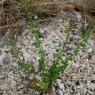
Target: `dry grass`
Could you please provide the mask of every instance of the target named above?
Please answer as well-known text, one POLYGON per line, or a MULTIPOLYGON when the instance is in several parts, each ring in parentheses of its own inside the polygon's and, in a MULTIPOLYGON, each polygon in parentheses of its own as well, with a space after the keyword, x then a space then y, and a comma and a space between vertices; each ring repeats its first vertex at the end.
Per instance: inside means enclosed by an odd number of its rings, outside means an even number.
POLYGON ((20 15, 21 11, 20 13, 21 8, 21 4, 20 4, 19 0, 2 0, 0 3, 0 31, 1 35, 3 31, 3 33, 9 31, 15 33, 17 31, 18 27, 18 23, 20 18, 21 18, 21 13, 20 15))
MULTIPOLYGON (((39 14, 43 14, 43 16, 45 12, 46 14, 53 13, 55 12, 56 13, 60 10, 56 10, 58 9, 58 5, 57 7, 58 4, 52 0, 47 0, 47 3, 46 0, 31 0, 29 1, 29 5, 27 5, 26 1, 28 0, 1 0, 0 3, 0 34, 1 36, 5 34, 4 33, 8 31, 13 33, 17 33, 18 32, 22 30, 20 30, 22 25, 19 25, 21 20, 23 19, 27 19, 25 18, 29 17, 25 14, 28 13, 28 15, 33 13, 34 15, 34 13, 39 14), (30 8, 31 5, 31 10, 30 8)), ((27 20, 28 22, 28 19, 27 20)))
MULTIPOLYGON (((29 5, 26 4, 25 1, 28 1, 26 0, 1 0, 0 3, 0 34, 2 34, 2 36, 5 32, 9 31, 15 33, 17 33, 17 31, 19 32, 21 28, 21 25, 18 23, 22 20, 20 19, 24 19, 27 18, 26 12, 25 12, 24 8, 26 7, 27 10, 26 11, 28 11, 33 14, 37 14, 39 16, 43 15, 44 18, 44 15, 48 16, 49 14, 58 15, 58 14, 61 10, 62 12, 65 6, 66 8, 66 2, 64 3, 65 2, 60 2, 60 0, 56 1, 52 0, 28 0, 29 2, 29 5), (30 11, 30 7, 28 6, 31 6, 31 10, 30 11)), ((95 2, 95 1, 92 0, 92 2, 88 0, 84 0, 82 3, 80 2, 76 5, 80 4, 85 10, 85 12, 92 21, 94 21, 94 18, 93 20, 92 15, 88 15, 94 13, 95 13, 95 9, 94 5, 95 6, 93 2, 95 2)), ((94 15, 95 17, 95 14, 93 14, 94 15)))
POLYGON ((84 5, 84 10, 87 17, 90 22, 92 23, 93 27, 95 27, 95 0, 84 0, 83 3, 84 3, 83 7, 84 5))
POLYGON ((5 34, 4 33, 8 31, 13 33, 17 33, 17 31, 21 31, 19 29, 21 28, 19 24, 21 20, 21 19, 25 19, 27 18, 26 11, 31 13, 30 14, 33 12, 33 13, 48 13, 49 11, 53 12, 54 11, 50 11, 53 10, 55 11, 57 9, 57 5, 55 8, 55 5, 53 1, 52 2, 51 1, 51 0, 46 0, 50 2, 48 2, 44 2, 45 0, 44 1, 36 0, 35 1, 33 0, 29 2, 30 4, 30 5, 27 5, 26 2, 28 0, 1 0, 0 3, 0 32, 1 36, 5 34), (31 11, 29 6, 31 6, 32 11, 31 11), (51 2, 51 3, 51 4, 49 3, 51 2), (46 4, 47 3, 49 4, 46 4), (26 10, 25 9, 26 7, 26 10))

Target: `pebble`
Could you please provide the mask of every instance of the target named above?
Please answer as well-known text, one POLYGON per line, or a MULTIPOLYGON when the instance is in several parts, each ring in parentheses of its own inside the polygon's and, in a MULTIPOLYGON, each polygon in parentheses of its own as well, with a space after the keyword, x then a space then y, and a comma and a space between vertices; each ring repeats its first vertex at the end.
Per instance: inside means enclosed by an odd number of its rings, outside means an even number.
POLYGON ((93 51, 93 55, 95 55, 95 49, 93 49, 92 53, 93 51))
POLYGON ((35 75, 35 79, 37 80, 41 80, 41 77, 39 75, 35 75))
POLYGON ((77 85, 75 86, 77 86, 81 85, 80 84, 79 80, 78 82, 77 80, 75 84, 77 85))
POLYGON ((38 19, 38 16, 36 15, 34 15, 33 19, 36 20, 38 19))
POLYGON ((79 12, 75 12, 77 20, 79 21, 77 22, 80 22, 82 18, 81 14, 79 12))
POLYGON ((0 57, 0 64, 3 65, 10 62, 11 61, 10 58, 11 60, 11 56, 10 52, 4 51, 3 51, 1 56, 0 57))
POLYGON ((29 80, 33 80, 34 76, 34 74, 30 74, 28 77, 29 80))
POLYGON ((60 82, 59 87, 61 90, 64 90, 64 85, 65 84, 61 83, 60 82))
POLYGON ((89 53, 92 53, 92 48, 90 48, 86 51, 89 53))

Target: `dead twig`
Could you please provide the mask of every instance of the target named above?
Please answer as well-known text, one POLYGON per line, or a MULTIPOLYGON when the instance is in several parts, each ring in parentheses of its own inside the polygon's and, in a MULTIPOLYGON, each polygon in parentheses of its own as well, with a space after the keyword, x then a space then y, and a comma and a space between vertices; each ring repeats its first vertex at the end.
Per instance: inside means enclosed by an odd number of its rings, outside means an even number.
POLYGON ((2 4, 7 0, 1 0, 0 3, 1 4, 2 4))

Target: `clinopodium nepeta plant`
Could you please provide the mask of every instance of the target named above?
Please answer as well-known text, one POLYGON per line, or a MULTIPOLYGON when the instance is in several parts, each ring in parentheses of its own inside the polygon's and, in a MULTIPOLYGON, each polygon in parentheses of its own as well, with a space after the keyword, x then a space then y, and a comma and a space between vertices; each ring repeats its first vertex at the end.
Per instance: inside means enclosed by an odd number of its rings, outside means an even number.
MULTIPOLYGON (((43 43, 39 40, 39 36, 42 34, 37 30, 35 30, 35 26, 32 24, 31 24, 27 27, 32 30, 32 34, 36 37, 36 43, 38 44, 35 44, 36 48, 40 49, 39 50, 39 53, 40 59, 38 60, 39 64, 39 71, 41 79, 42 80, 37 81, 36 85, 35 85, 38 89, 39 90, 43 92, 48 92, 49 87, 51 86, 53 82, 57 80, 61 73, 64 73, 65 70, 69 64, 69 62, 74 60, 78 53, 78 51, 81 50, 79 49, 83 47, 83 48, 85 47, 87 43, 87 38, 88 40, 89 36, 91 29, 89 27, 85 29, 84 28, 81 35, 81 39, 80 42, 75 46, 77 47, 73 48, 72 53, 66 56, 66 57, 63 61, 62 55, 63 57, 62 53, 64 53, 64 47, 60 49, 58 53, 54 54, 52 62, 52 64, 47 70, 46 65, 47 64, 49 63, 46 63, 45 58, 45 54, 43 48, 41 47, 41 43, 43 43)), ((75 22, 73 21, 69 21, 69 29, 65 30, 66 35, 67 34, 66 40, 67 42, 67 38, 69 34, 69 33, 71 30, 72 29, 76 28, 75 26, 75 22)), ((65 43, 64 46, 66 43, 65 41, 65 43)))
MULTIPOLYGON (((85 28, 84 27, 81 35, 81 39, 80 41, 73 50, 71 54, 67 55, 65 59, 63 61, 62 55, 63 57, 62 53, 64 53, 64 47, 61 48, 58 53, 54 54, 52 62, 52 64, 47 70, 47 65, 45 65, 49 63, 46 63, 45 57, 45 53, 42 47, 41 48, 41 43, 43 43, 39 40, 39 36, 42 34, 38 31, 40 30, 34 29, 38 27, 34 25, 36 24, 30 24, 29 23, 28 28, 31 29, 32 33, 36 38, 35 44, 36 48, 40 49, 39 50, 39 54, 40 58, 38 61, 39 63, 39 71, 41 79, 40 80, 36 82, 35 87, 36 85, 37 90, 40 90, 42 92, 48 92, 49 88, 53 83, 54 82, 57 80, 61 73, 65 73, 64 72, 69 64, 69 62, 74 60, 77 55, 77 54, 80 49, 80 48, 84 47, 83 48, 85 47, 87 43, 87 38, 88 40, 91 29, 89 27, 85 28)), ((64 30, 64 31, 67 35, 65 43, 62 44, 66 45, 66 42, 68 42, 69 33, 73 30, 71 29, 75 29, 77 26, 75 22, 76 21, 70 20, 69 23, 69 27, 64 30)), ((27 64, 23 61, 25 60, 21 61, 20 60, 20 65, 24 70, 28 70, 30 67, 30 65, 25 65, 27 64)), ((25 11, 27 11, 29 10, 28 9, 29 7, 27 3, 26 4, 25 11)), ((28 13, 28 12, 27 13, 28 17, 31 17, 30 13, 28 13)), ((30 12, 30 10, 29 11, 30 12)))
MULTIPOLYGON (((44 71, 46 71, 42 76, 41 74, 42 79, 37 83, 37 85, 40 89, 41 91, 46 92, 47 92, 50 86, 50 84, 51 86, 53 82, 57 80, 56 79, 61 75, 59 74, 63 73, 69 64, 68 65, 69 61, 73 61, 77 55, 77 54, 81 47, 82 47, 86 46, 87 40, 89 36, 89 34, 91 30, 90 28, 85 28, 87 29, 83 29, 81 37, 81 40, 76 46, 73 50, 73 51, 70 55, 66 55, 68 56, 63 60, 62 55, 63 49, 61 49, 59 53, 55 54, 54 55, 53 61, 52 62, 52 66, 48 68, 50 69, 44 71)), ((71 30, 73 27, 72 26, 74 25, 70 26, 71 30)), ((68 35, 68 33, 70 30, 67 32, 67 37, 68 35)))

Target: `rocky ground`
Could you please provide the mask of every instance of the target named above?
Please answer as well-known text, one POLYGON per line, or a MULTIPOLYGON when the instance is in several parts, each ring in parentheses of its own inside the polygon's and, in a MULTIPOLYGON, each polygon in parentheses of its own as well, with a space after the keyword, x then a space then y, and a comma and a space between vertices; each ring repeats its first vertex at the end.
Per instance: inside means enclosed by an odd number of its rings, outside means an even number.
MULTIPOLYGON (((95 34, 93 33, 91 33, 87 43, 87 47, 84 49, 80 49, 76 58, 74 61, 69 62, 70 64, 64 73, 65 74, 61 74, 61 75, 53 85, 52 88, 52 93, 51 95, 95 95, 95 34)), ((76 45, 79 40, 81 40, 80 36, 82 27, 84 27, 89 26, 89 23, 85 21, 82 17, 80 13, 73 12, 71 15, 71 17, 64 17, 58 18, 60 17, 54 18, 54 20, 44 24, 42 24, 39 26, 39 30, 42 34, 39 38, 42 42, 41 46, 42 46, 45 51, 46 57, 46 61, 49 63, 46 65, 50 66, 53 58, 53 54, 57 52, 58 52, 60 46, 62 47, 63 44, 66 38, 66 34, 64 31, 65 29, 68 25, 69 20, 72 19, 75 21, 76 21, 77 27, 69 35, 68 41, 69 39, 69 41, 65 48, 68 50, 65 53, 64 51, 64 57, 69 54, 72 53, 72 50, 76 45), (83 26, 83 22, 86 25, 84 26, 83 26)), ((7 34, 3 37, 2 37, 0 45, 0 95, 42 95, 40 92, 33 90, 33 88, 30 82, 24 79, 25 75, 19 67, 18 62, 18 58, 15 57, 11 52, 11 47, 9 43, 9 39, 7 39, 8 35, 8 33, 5 33, 7 34)), ((23 53, 23 56, 26 62, 29 63, 33 64, 34 67, 37 71, 38 69, 38 61, 39 59, 38 50, 35 46, 34 44, 36 39, 32 34, 32 31, 29 29, 25 28, 23 32, 19 37, 18 35, 18 39, 16 43, 16 49, 17 49, 23 53)), ((28 74, 28 77, 31 81, 33 76, 34 77, 37 79, 41 78, 40 77, 39 75, 34 75, 28 74)), ((50 93, 48 94, 49 95, 50 95, 50 93)))

